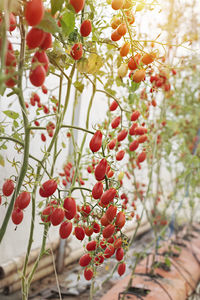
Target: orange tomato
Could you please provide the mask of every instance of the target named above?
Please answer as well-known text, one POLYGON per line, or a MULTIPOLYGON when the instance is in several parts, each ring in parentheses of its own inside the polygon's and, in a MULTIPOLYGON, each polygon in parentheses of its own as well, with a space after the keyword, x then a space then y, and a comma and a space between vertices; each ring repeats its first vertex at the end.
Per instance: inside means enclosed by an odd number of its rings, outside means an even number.
POLYGON ((122 22, 122 20, 116 16, 115 15, 111 22, 111 26, 113 29, 117 29, 117 28, 122 22))
POLYGON ((134 73, 132 78, 134 82, 138 83, 144 80, 145 78, 145 70, 143 69, 138 69, 140 70, 136 70, 135 73, 134 73))
POLYGON ((117 29, 117 33, 121 36, 124 36, 126 34, 127 30, 126 24, 124 23, 123 23, 119 25, 117 29))
POLYGON ((122 57, 127 56, 130 50, 130 43, 129 42, 125 42, 121 48, 120 51, 120 56, 122 57))
POLYGON ((125 0, 122 8, 125 9, 130 9, 133 5, 133 4, 132 0, 125 0))
POLYGON ((122 8, 124 3, 124 0, 112 0, 112 1, 111 5, 114 10, 118 10, 122 8))
POLYGON ((129 24, 130 25, 134 23, 135 22, 135 18, 132 11, 130 10, 126 11, 125 10, 126 17, 127 15, 127 20, 129 24))
POLYGON ((117 41, 121 39, 121 35, 118 34, 117 30, 115 30, 111 35, 111 40, 113 41, 117 41))
POLYGON ((143 64, 147 65, 150 64, 155 60, 156 54, 152 52, 153 53, 149 53, 148 55, 148 53, 143 55, 142 59, 140 60, 144 63, 143 64))

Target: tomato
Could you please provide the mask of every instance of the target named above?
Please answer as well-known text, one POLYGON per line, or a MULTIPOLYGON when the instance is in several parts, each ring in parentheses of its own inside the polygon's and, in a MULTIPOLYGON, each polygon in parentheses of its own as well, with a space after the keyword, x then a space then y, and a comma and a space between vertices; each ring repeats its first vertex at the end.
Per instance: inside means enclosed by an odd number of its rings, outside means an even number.
POLYGON ((44 143, 46 141, 46 137, 42 132, 41 137, 41 139, 44 143))
POLYGON ((122 243, 122 239, 120 238, 119 238, 115 240, 114 244, 114 248, 117 249, 121 247, 122 243))
POLYGON ((124 36, 126 34, 127 30, 126 24, 124 23, 123 23, 119 25, 117 29, 117 33, 121 36, 124 36))
POLYGON ((120 56, 123 57, 127 56, 130 50, 130 43, 129 42, 125 42, 121 48, 120 49, 120 56))
POLYGON ((112 32, 111 36, 111 40, 114 41, 119 41, 120 40, 122 36, 118 34, 117 30, 113 31, 115 32, 112 32))
POLYGON ((17 225, 21 223, 23 219, 23 211, 21 209, 17 208, 15 208, 12 213, 12 216, 11 217, 14 224, 17 225))
POLYGON ((46 74, 45 68, 43 66, 39 65, 40 66, 36 66, 35 68, 30 70, 30 73, 29 77, 30 81, 32 84, 33 85, 37 87, 42 86, 45 80, 46 74))
POLYGON ((112 128, 114 129, 118 127, 121 121, 121 117, 119 116, 117 117, 116 118, 112 120, 111 125, 112 128))
POLYGON ((76 202, 74 198, 70 197, 66 197, 68 198, 65 198, 63 206, 65 210, 65 217, 69 220, 73 219, 75 216, 77 212, 76 202))
POLYGON ((22 210, 26 208, 29 204, 31 199, 30 193, 26 191, 23 191, 23 193, 22 191, 16 199, 15 202, 15 207, 17 207, 21 209, 22 210))
POLYGON ((139 143, 145 143, 143 142, 147 141, 148 138, 147 135, 143 134, 145 135, 141 135, 138 140, 139 143))
POLYGON ((146 153, 147 152, 143 151, 138 155, 137 160, 139 163, 143 162, 146 158, 146 153))
POLYGON ((85 0, 70 0, 69 2, 73 7, 76 13, 77 13, 83 9, 85 2, 85 0))
POLYGON ((26 4, 25 11, 25 18, 29 26, 35 26, 39 24, 43 17, 44 13, 43 1, 41 0, 31 0, 26 4))
POLYGON ((80 30, 81 35, 84 37, 86 37, 91 33, 92 29, 91 21, 89 20, 84 20, 81 25, 80 30))
POLYGON ((85 268, 84 273, 84 275, 85 279, 89 281, 90 280, 93 278, 93 271, 91 269, 85 268))
POLYGON ((138 52, 134 57, 134 58, 132 57, 130 58, 128 64, 128 68, 131 70, 136 70, 140 62, 141 56, 138 52))
POLYGON ((125 77, 127 75, 128 69, 128 65, 125 63, 123 63, 118 69, 118 76, 121 78, 125 77))
POLYGON ((2 189, 3 195, 5 196, 9 196, 13 193, 14 187, 14 183, 11 179, 7 179, 4 183, 2 189))
POLYGON ((115 217, 117 213, 117 207, 113 205, 111 205, 111 207, 110 205, 108 209, 107 209, 105 214, 107 218, 111 223, 115 217))
POLYGON ((54 207, 52 206, 47 206, 42 212, 41 216, 41 220, 46 223, 49 222, 50 222, 50 218, 52 213, 54 209, 54 207))
POLYGON ((81 43, 77 43, 75 44, 74 44, 72 48, 70 53, 73 59, 76 60, 80 60, 83 54, 83 50, 82 45, 81 43))
POLYGON ((45 198, 50 196, 53 195, 57 188, 57 182, 53 179, 51 179, 43 183, 39 190, 39 193, 41 197, 45 197, 45 198))
POLYGON ((6 54, 6 58, 5 65, 8 67, 15 67, 16 65, 16 61, 17 63, 15 55, 13 52, 13 51, 8 50, 6 54))
POLYGON ((110 111, 112 111, 116 110, 119 105, 118 105, 117 101, 114 100, 111 104, 109 108, 110 111))
POLYGON ((155 59, 156 55, 155 53, 148 53, 150 54, 147 53, 146 55, 145 53, 141 59, 142 63, 143 61, 143 64, 147 65, 152 63, 155 59))
POLYGON ((120 131, 117 137, 118 142, 123 141, 126 137, 128 133, 127 130, 123 129, 124 130, 120 131))
POLYGON ((115 230, 115 226, 112 224, 107 225, 105 228, 104 228, 102 233, 104 238, 108 238, 112 236, 113 235, 115 230))
POLYGON ((145 80, 145 70, 143 69, 139 69, 138 71, 137 69, 133 75, 132 80, 137 83, 138 83, 145 80))
POLYGON ((124 150, 120 150, 116 155, 116 160, 119 161, 123 159, 125 154, 125 151, 124 150))
POLYGON ((84 267, 88 265, 90 264, 88 263, 90 263, 92 258, 91 258, 90 254, 85 254, 80 258, 79 262, 80 266, 84 267))
POLYGON ((83 205, 81 209, 81 214, 82 212, 83 217, 88 217, 91 211, 91 209, 90 205, 85 205, 87 206, 83 205))
POLYGON ((79 226, 75 227, 75 228, 74 232, 77 239, 82 241, 83 240, 85 236, 85 232, 83 228, 79 226))
POLYGON ((32 64, 36 63, 37 66, 37 63, 41 63, 43 66, 46 72, 48 71, 49 60, 47 55, 45 51, 39 51, 35 52, 35 53, 32 59, 32 64))
POLYGON ((117 28, 122 22, 122 20, 116 16, 114 16, 111 22, 111 25, 112 29, 117 29, 117 28))
POLYGON ((114 10, 118 10, 122 8, 124 3, 124 0, 112 0, 112 1, 111 5, 114 10))
MULTIPOLYGON (((103 263, 104 262, 104 258, 103 255, 99 254, 96 254, 98 255, 94 258, 95 262, 96 267, 97 266, 103 263)), ((106 246, 105 247, 106 249, 106 246)))
POLYGON ((135 22, 135 18, 132 11, 130 10, 126 10, 125 13, 127 17, 127 20, 130 26, 132 24, 135 22))
POLYGON ((106 214, 105 214, 101 217, 100 221, 102 226, 106 226, 110 224, 110 222, 107 218, 106 214))
POLYGON ((140 114, 140 112, 138 111, 134 111, 131 116, 131 121, 135 121, 139 118, 140 114))
POLYGON ((100 225, 98 223, 94 222, 93 225, 94 234, 95 233, 99 233, 101 228, 100 229, 100 225))
POLYGON ((94 251, 95 250, 97 246, 97 242, 93 240, 94 241, 89 242, 86 246, 87 251, 94 251))
POLYGON ((109 258, 114 254, 115 250, 114 246, 110 244, 109 244, 107 248, 106 248, 104 252, 104 256, 105 258, 109 258))
POLYGON ((103 193, 103 183, 101 182, 97 182, 94 186, 92 190, 92 195, 94 199, 100 199, 100 198, 103 193))
POLYGON ((85 227, 85 233, 87 236, 91 236, 93 233, 94 232, 93 227, 89 226, 87 227, 85 227))
POLYGON ((125 214, 121 211, 117 214, 116 218, 115 225, 120 228, 122 228, 125 224, 126 219, 125 214))
POLYGON ((114 149, 114 148, 116 144, 116 139, 111 140, 108 144, 109 145, 107 145, 110 150, 114 149))
POLYGON ((122 263, 118 265, 118 274, 121 276, 125 273, 126 269, 126 267, 125 263, 122 263))
POLYGON ((14 68, 8 68, 5 73, 7 74, 5 75, 9 75, 9 77, 6 81, 5 83, 8 88, 11 88, 15 86, 17 82, 17 75, 11 75, 16 72, 16 69, 14 68))
POLYGON ((31 29, 28 33, 26 37, 26 42, 29 49, 34 49, 40 46, 44 40, 45 36, 45 34, 43 30, 36 28, 31 28, 31 29))
POLYGON ((136 127, 135 130, 135 135, 143 135, 143 134, 147 133, 147 128, 141 127, 136 127))
POLYGON ((57 225, 61 224, 62 220, 63 221, 65 214, 63 209, 59 207, 57 208, 55 208, 52 213, 50 219, 51 222, 53 226, 57 226, 57 225))
POLYGON ((96 167, 95 170, 95 177, 97 181, 102 181, 105 177, 107 166, 107 160, 104 158, 103 158, 96 167))
POLYGON ((68 221, 63 222, 60 226, 59 233, 59 234, 61 238, 61 239, 65 239, 68 238, 72 231, 72 223, 68 221))
POLYGON ((116 258, 119 262, 120 261, 123 259, 124 255, 124 253, 123 248, 118 248, 116 252, 116 258))
POLYGON ((108 203, 112 202, 115 197, 117 193, 115 188, 110 188, 104 192, 101 197, 101 202, 105 205, 110 204, 108 203))
POLYGON ((43 33, 45 34, 44 37, 43 41, 40 45, 40 47, 41 49, 46 50, 52 47, 52 37, 51 33, 47 32, 43 33))
POLYGON ((93 152, 96 152, 101 148, 102 144, 102 134, 100 130, 98 130, 98 132, 97 130, 90 141, 90 145, 89 143, 90 150, 93 152))
POLYGON ((129 145, 129 149, 130 151, 134 151, 138 148, 139 144, 138 140, 136 140, 130 143, 132 144, 129 145))

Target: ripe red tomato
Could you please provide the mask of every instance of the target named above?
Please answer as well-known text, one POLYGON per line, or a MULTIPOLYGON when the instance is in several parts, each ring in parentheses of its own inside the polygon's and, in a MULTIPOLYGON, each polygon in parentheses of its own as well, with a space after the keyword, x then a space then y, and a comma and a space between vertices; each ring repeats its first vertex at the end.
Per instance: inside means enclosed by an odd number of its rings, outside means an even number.
POLYGON ((117 214, 116 218, 115 225, 121 229, 125 224, 126 219, 125 214, 121 211, 117 214))
POLYGON ((12 216, 11 217, 14 224, 17 225, 21 223, 23 219, 23 211, 18 208, 15 208, 12 213, 12 216))
POLYGON ((133 123, 130 128, 129 131, 130 136, 131 135, 135 135, 135 128, 139 126, 138 125, 137 123, 133 123))
POLYGON ((102 181, 105 177, 107 166, 107 160, 104 158, 103 158, 96 167, 95 170, 95 177, 97 181, 102 181))
POLYGON ((5 65, 8 67, 15 67, 16 65, 16 57, 14 53, 12 52, 14 51, 8 50, 6 54, 6 58, 5 65))
POLYGON ((138 148, 139 144, 138 140, 136 140, 130 143, 132 144, 129 145, 129 149, 130 151, 134 151, 138 148))
POLYGON ((138 140, 139 143, 145 143, 143 142, 147 141, 148 138, 147 135, 141 135, 138 140))
POLYGON ((41 197, 48 197, 52 195, 54 195, 52 194, 56 191, 57 187, 57 182, 53 179, 51 179, 43 183, 39 190, 39 193, 41 197))
POLYGON ((89 226, 87 227, 85 227, 85 233, 87 236, 91 236, 93 233, 94 232, 93 227, 89 226))
POLYGON ((147 133, 147 128, 141 127, 136 127, 135 130, 135 135, 143 135, 143 134, 147 133))
POLYGON ((26 37, 26 42, 29 49, 34 49, 40 46, 44 40, 45 36, 45 34, 43 30, 36 28, 33 27, 28 33, 26 37))
POLYGON ((37 87, 42 86, 45 80, 46 74, 45 68, 43 66, 39 65, 40 66, 36 66, 34 69, 30 70, 30 74, 29 77, 30 81, 32 84, 33 85, 37 87))
POLYGON ((83 240, 85 236, 85 232, 83 228, 79 226, 75 227, 75 228, 74 232, 77 239, 82 241, 83 240))
POLYGON ((131 121, 135 121, 139 118, 140 114, 140 112, 138 111, 134 111, 131 116, 131 121))
POLYGON ((117 213, 117 207, 113 205, 111 205, 107 210, 105 214, 106 214, 107 219, 111 222, 112 222, 115 217, 117 213))
POLYGON ((99 233, 101 228, 100 229, 100 225, 98 223, 94 222, 93 225, 94 234, 95 233, 99 233))
POLYGON ((146 153, 147 152, 143 151, 138 155, 137 160, 139 163, 143 162, 146 158, 146 153))
POLYGON ((120 238, 118 238, 114 243, 114 248, 117 249, 121 247, 122 243, 122 239, 120 238))
POLYGON ((106 205, 113 201, 113 200, 117 193, 115 188, 111 188, 107 190, 102 194, 101 199, 102 204, 106 205))
POLYGON ((46 137, 42 132, 41 137, 41 139, 44 143, 46 141, 46 137))
POLYGON ((100 221, 102 226, 106 226, 109 225, 110 222, 107 218, 105 213, 101 218, 100 221))
POLYGON ((119 161, 123 159, 125 154, 125 151, 124 150, 120 150, 116 155, 116 160, 119 161))
POLYGON ((72 57, 74 60, 78 60, 81 59, 81 58, 83 54, 83 50, 82 45, 81 43, 77 43, 75 44, 74 44, 72 48, 70 53, 72 57))
POLYGON ((47 32, 45 32, 45 35, 43 41, 40 46, 41 49, 46 50, 52 47, 52 37, 51 33, 47 32))
POLYGON ((119 105, 118 104, 115 100, 111 103, 111 104, 109 108, 110 111, 115 111, 119 105))
POLYGON ((17 75, 13 75, 14 72, 15 74, 16 70, 15 68, 8 68, 5 73, 7 74, 5 75, 9 75, 9 77, 6 81, 5 83, 8 88, 11 88, 15 86, 17 82, 17 75))
POLYGON ((73 7, 76 13, 77 13, 83 9, 85 2, 85 0, 70 0, 69 2, 73 7))
POLYGON ((87 252, 88 251, 94 251, 95 250, 97 246, 97 242, 94 240, 90 242, 86 245, 87 252))
POLYGON ((102 134, 100 130, 98 130, 98 132, 97 130, 90 141, 90 145, 89 143, 90 149, 92 152, 96 152, 101 148, 102 144, 102 134))
POLYGON ((94 186, 92 190, 92 195, 94 199, 100 199, 101 195, 102 197, 103 191, 103 183, 101 182, 97 182, 94 186))
POLYGON ((52 213, 50 219, 51 222, 53 226, 57 226, 57 225, 61 224, 62 220, 63 221, 65 214, 63 209, 59 207, 57 208, 55 208, 52 213))
POLYGON ((25 18, 29 26, 35 26, 39 24, 43 17, 44 13, 43 1, 41 0, 31 0, 26 4, 25 11, 25 18))
MULTIPOLYGON (((96 254, 98 255, 94 258, 95 262, 96 267, 97 266, 103 263, 104 262, 104 258, 103 255, 99 254, 96 254)), ((106 248, 106 245, 105 246, 106 248)))
POLYGON ((113 120, 111 123, 111 127, 114 129, 118 127, 121 121, 121 117, 119 116, 114 119, 113 120))
POLYGON ((81 35, 84 37, 86 37, 91 33, 92 29, 91 21, 89 20, 84 20, 81 25, 80 30, 81 35))
POLYGON ((66 197, 68 198, 65 198, 63 206, 65 210, 65 217, 69 220, 73 219, 75 216, 77 212, 76 202, 74 198, 70 197, 66 197))
POLYGON ((49 61, 48 57, 45 51, 39 51, 35 52, 35 53, 32 59, 32 64, 35 63, 36 63, 37 66, 37 63, 41 63, 44 68, 46 72, 48 71, 49 61))
POLYGON ((104 256, 105 258, 109 258, 115 253, 115 249, 113 245, 109 244, 107 248, 105 249, 104 256))
POLYGON ((15 207, 17 207, 21 209, 22 210, 26 208, 29 204, 31 199, 30 193, 26 191, 23 191, 23 193, 22 191, 16 199, 15 202, 15 207))
POLYGON ((114 149, 114 148, 116 144, 116 139, 114 139, 110 141, 108 145, 108 147, 110 150, 114 149))
POLYGON ((119 132, 117 138, 118 142, 123 141, 126 137, 128 133, 127 130, 123 129, 123 130, 119 132))
POLYGON ((93 271, 91 269, 85 268, 84 273, 84 275, 85 279, 89 281, 90 280, 93 278, 93 271))
POLYGON ((80 258, 79 262, 80 266, 84 267, 88 265, 89 265, 90 261, 91 261, 91 257, 90 254, 85 254, 80 258))
POLYGON ((59 234, 62 239, 64 239, 68 238, 72 231, 72 223, 68 221, 63 222, 60 226, 59 233, 59 234))
POLYGON ((125 263, 122 263, 118 265, 118 274, 121 276, 125 273, 126 267, 125 263))
POLYGON ((130 58, 128 64, 128 68, 131 70, 136 70, 140 62, 141 56, 139 53, 135 55, 133 59, 133 57, 130 58))
POLYGON ((124 255, 124 253, 123 248, 118 248, 116 252, 116 258, 119 262, 120 261, 123 259, 124 255))
POLYGON ((110 224, 108 225, 104 228, 102 233, 104 238, 106 238, 106 239, 110 237, 114 234, 115 228, 116 227, 112 224, 110 224))
POLYGON ((9 196, 13 193, 14 187, 14 183, 11 179, 7 179, 4 183, 2 189, 3 195, 5 196, 9 196))
POLYGON ((91 211, 91 209, 90 205, 83 205, 81 209, 81 214, 82 212, 83 217, 88 217, 91 211))

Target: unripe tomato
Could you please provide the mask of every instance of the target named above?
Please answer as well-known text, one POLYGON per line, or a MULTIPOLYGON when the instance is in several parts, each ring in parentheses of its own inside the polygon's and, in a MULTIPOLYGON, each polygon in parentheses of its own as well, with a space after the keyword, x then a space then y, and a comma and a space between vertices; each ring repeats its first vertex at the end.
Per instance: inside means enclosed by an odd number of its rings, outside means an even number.
POLYGON ((143 64, 147 65, 152 63, 155 59, 156 55, 155 53, 148 53, 150 54, 147 53, 146 54, 145 53, 141 59, 142 63, 143 61, 143 64))
POLYGON ((47 55, 45 51, 39 51, 35 52, 35 53, 32 59, 32 64, 35 63, 41 63, 43 66, 46 72, 48 71, 49 60, 47 55))
POLYGON ((100 130, 98 130, 98 132, 97 130, 90 141, 90 145, 89 143, 90 149, 92 152, 96 152, 101 148, 102 144, 102 134, 100 130))
POLYGON ((130 143, 132 144, 129 145, 129 149, 130 151, 134 151, 138 148, 139 144, 138 140, 136 140, 130 143))
POLYGON ((77 210, 76 203, 75 199, 71 197, 66 197, 68 198, 65 198, 63 206, 65 210, 65 217, 69 220, 73 219, 75 217, 77 210))
POLYGON ((84 37, 86 37, 91 33, 92 29, 91 21, 89 20, 84 20, 81 25, 80 30, 81 35, 84 37))
POLYGON ((118 69, 118 76, 121 78, 125 77, 127 75, 128 69, 128 65, 125 63, 123 63, 118 69))
POLYGON ((21 223, 23 219, 23 211, 18 208, 15 208, 12 213, 12 216, 11 217, 14 224, 17 225, 21 223))
POLYGON ((101 199, 102 204, 106 205, 113 201, 113 200, 115 197, 117 193, 115 188, 110 188, 102 194, 101 199))
POLYGON ((4 183, 2 189, 3 195, 5 196, 9 196, 13 193, 14 187, 14 183, 11 179, 7 179, 4 183))
POLYGON ((15 207, 17 207, 21 209, 22 210, 26 208, 29 204, 31 199, 30 193, 26 191, 23 191, 23 193, 22 191, 16 199, 15 202, 15 207))
POLYGON ((121 276, 125 273, 126 269, 126 267, 125 263, 122 263, 118 265, 118 274, 121 276))
POLYGON ((114 100, 111 104, 109 108, 110 111, 113 111, 117 109, 118 105, 117 101, 114 100))
POLYGON ((131 0, 124 0, 123 9, 130 9, 133 5, 133 1, 131 0))
POLYGON ((63 222, 60 226, 59 233, 59 234, 62 239, 64 239, 68 238, 72 231, 72 223, 68 221, 63 222))
POLYGON ((117 214, 116 218, 115 225, 121 229, 125 224, 126 219, 125 214, 121 211, 117 214))
POLYGON ((126 34, 127 30, 126 24, 124 23, 123 23, 119 25, 117 29, 117 33, 121 36, 124 36, 126 34))
POLYGON ((103 158, 96 167, 95 170, 95 177, 97 181, 102 181, 105 177, 107 166, 107 160, 104 158, 103 158))
POLYGON ((111 25, 112 29, 117 29, 117 28, 122 22, 122 20, 116 16, 114 16, 111 22, 111 25))
POLYGON ((111 125, 112 128, 114 129, 118 127, 121 121, 121 117, 119 116, 117 117, 116 118, 112 120, 111 125))
POLYGON ((94 199, 100 199, 100 198, 103 193, 103 183, 101 182, 97 182, 94 186, 92 190, 92 195, 94 199))
POLYGON ((57 187, 57 182, 53 179, 51 179, 43 183, 39 190, 39 193, 41 197, 48 197, 52 195, 54 195, 52 194, 56 191, 57 187))
POLYGON ((74 232, 77 239, 82 241, 83 240, 85 236, 85 232, 83 228, 79 226, 75 227, 75 228, 74 232))
POLYGON ((123 159, 125 154, 125 151, 124 150, 120 150, 116 155, 116 160, 119 161, 123 159))
POLYGON ((122 8, 124 3, 124 0, 112 0, 112 1, 111 5, 114 10, 118 10, 122 8))
POLYGON ((123 248, 118 248, 116 252, 116 258, 119 262, 120 261, 123 259, 124 255, 124 253, 123 248))
POLYGON ((102 233, 104 238, 106 238, 106 239, 110 237, 114 234, 115 228, 116 227, 112 224, 110 224, 108 225, 104 228, 102 233))
POLYGON ((123 57, 127 56, 130 50, 130 43, 129 42, 125 42, 121 48, 120 49, 120 56, 123 57))
POLYGON ((111 205, 111 207, 110 205, 108 209, 107 209, 105 214, 107 218, 111 223, 115 217, 117 213, 117 207, 113 205, 111 205))
POLYGON ((43 17, 44 13, 43 1, 41 0, 29 0, 31 1, 27 2, 25 9, 25 18, 29 26, 35 26, 39 24, 43 17))
POLYGON ((69 0, 69 2, 73 7, 76 13, 80 12, 83 8, 85 3, 85 0, 69 0))
POLYGON ((43 30, 36 28, 31 28, 31 29, 28 33, 26 37, 26 42, 29 49, 34 49, 40 46, 44 40, 45 36, 45 34, 43 30))
POLYGON ((45 34, 44 37, 43 41, 40 45, 40 47, 41 49, 46 50, 52 47, 52 37, 51 33, 47 32, 43 33, 45 34))
POLYGON ((117 138, 118 142, 123 141, 126 137, 128 133, 127 130, 123 129, 123 130, 119 132, 117 138))
POLYGON ((90 280, 93 278, 93 271, 91 269, 85 268, 84 273, 84 275, 85 279, 89 281, 90 280))
POLYGON ((126 10, 125 13, 127 17, 127 20, 130 26, 132 24, 135 22, 135 18, 132 11, 130 10, 126 10))
POLYGON ((57 226, 57 225, 61 224, 62 220, 63 221, 65 214, 63 209, 59 207, 57 208, 55 208, 52 213, 50 219, 51 222, 53 226, 57 226))
POLYGON ((72 48, 70 53, 72 57, 74 60, 78 60, 81 59, 83 52, 82 44, 81 43, 77 43, 75 44, 74 44, 72 48))
POLYGON ((145 70, 143 69, 138 69, 140 70, 136 70, 132 77, 132 80, 137 83, 138 83, 145 80, 145 70))

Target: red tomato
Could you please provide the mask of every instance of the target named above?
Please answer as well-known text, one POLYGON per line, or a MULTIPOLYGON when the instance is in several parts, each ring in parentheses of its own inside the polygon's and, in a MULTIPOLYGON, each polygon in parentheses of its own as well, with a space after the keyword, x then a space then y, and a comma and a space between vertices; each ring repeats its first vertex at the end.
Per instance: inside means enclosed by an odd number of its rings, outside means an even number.
POLYGON ((119 116, 114 119, 113 120, 111 123, 111 127, 114 129, 118 127, 121 121, 121 117, 119 116))
POLYGON ((89 20, 84 20, 81 25, 80 30, 81 35, 84 37, 86 37, 91 33, 92 29, 91 21, 89 20))
POLYGON ((49 61, 48 57, 45 51, 37 51, 34 55, 32 59, 32 64, 34 63, 38 63, 42 64, 42 65, 47 73, 48 69, 49 63, 49 61))
POLYGON ((45 80, 46 74, 45 68, 42 66, 40 65, 35 68, 31 70, 30 69, 30 73, 29 77, 30 81, 32 84, 33 85, 37 87, 42 86, 45 80))
POLYGON ((137 160, 139 163, 143 162, 146 158, 146 153, 147 152, 143 151, 138 155, 137 160))
POLYGON ((15 225, 17 225, 21 223, 23 219, 23 211, 18 208, 15 208, 12 213, 12 220, 15 225))
POLYGON ((13 193, 14 187, 14 183, 11 179, 7 179, 4 183, 2 189, 3 195, 5 196, 9 196, 13 193))
POLYGON ((111 112, 112 111, 115 111, 119 105, 118 104, 115 100, 111 103, 111 104, 109 108, 111 112))
POLYGON ((15 67, 16 65, 16 57, 14 53, 13 52, 13 51, 8 50, 6 54, 6 58, 5 65, 8 67, 15 67))
POLYGON ((88 217, 91 211, 91 207, 88 205, 84 206, 84 204, 81 209, 81 214, 82 212, 83 217, 88 217))
POLYGON ((107 218, 111 223, 115 217, 117 213, 117 207, 113 205, 111 205, 107 210, 105 214, 107 218))
POLYGON ((52 206, 47 206, 42 212, 41 216, 41 220, 46 223, 49 222, 50 222, 50 218, 52 213, 54 209, 54 207, 52 206))
POLYGON ((91 261, 91 257, 90 254, 85 254, 80 258, 79 262, 80 266, 84 267, 88 265, 89 265, 90 261, 91 261))
POLYGON ((102 194, 101 199, 102 204, 106 205, 113 201, 113 200, 117 193, 115 188, 111 188, 107 190, 102 194))
POLYGON ((131 116, 131 121, 135 121, 139 118, 140 114, 140 112, 138 111, 134 111, 131 116))
POLYGON ((118 274, 121 276, 125 273, 126 267, 125 263, 122 263, 118 265, 118 274))
POLYGON ((65 217, 69 220, 73 219, 75 216, 77 211, 76 202, 74 198, 68 197, 64 200, 63 208, 64 206, 65 212, 65 217))
POLYGON ((16 28, 17 23, 16 22, 16 18, 14 14, 12 13, 10 13, 9 24, 9 31, 11 32, 15 30, 16 28))
POLYGON ((43 1, 41 0, 31 0, 26 4, 25 11, 25 18, 29 26, 35 26, 39 24, 43 17, 44 13, 43 1))
POLYGON ((76 227, 75 228, 74 232, 77 239, 82 241, 83 240, 85 236, 85 232, 83 228, 78 226, 76 227))
POLYGON ((127 130, 123 129, 124 130, 120 131, 117 137, 118 142, 123 141, 126 137, 128 133, 127 130))
POLYGON ((147 128, 141 127, 136 127, 135 130, 135 135, 143 135, 143 134, 147 133, 147 128))
POLYGON ((82 44, 81 43, 77 43, 75 44, 74 44, 72 48, 70 53, 72 57, 74 60, 78 60, 81 59, 83 52, 82 44))
POLYGON ((106 226, 109 225, 110 222, 107 218, 105 214, 101 217, 100 221, 102 226, 106 226))
POLYGON ((43 30, 36 28, 31 28, 31 29, 28 33, 26 37, 26 42, 29 49, 34 49, 40 46, 44 40, 45 36, 45 34, 43 30))
POLYGON ((40 46, 41 49, 46 50, 52 47, 52 37, 51 33, 47 32, 45 32, 45 35, 43 41, 40 46))
POLYGON ((124 253, 123 248, 118 248, 116 252, 116 258, 119 262, 120 261, 123 259, 124 255, 124 253))
POLYGON ((134 151, 138 148, 139 144, 138 140, 136 140, 130 143, 132 144, 129 145, 129 149, 130 151, 134 151))
POLYGON ((94 251, 95 250, 97 246, 97 242, 96 241, 92 241, 90 242, 86 245, 87 252, 88 251, 94 251))
POLYGON ((125 224, 126 219, 125 214, 121 211, 117 214, 116 218, 115 225, 120 228, 122 228, 125 224))
POLYGON ((140 62, 141 55, 140 54, 136 54, 133 59, 132 56, 129 60, 128 64, 128 68, 131 70, 136 70, 140 62))
POLYGON ((45 198, 50 196, 53 195, 57 188, 57 182, 53 179, 51 179, 43 183, 39 190, 39 193, 41 197, 45 197, 45 198))
POLYGON ((96 167, 95 170, 95 177, 97 181, 102 181, 105 177, 107 166, 107 160, 104 158, 103 158, 96 167))
POLYGON ((135 128, 139 126, 138 125, 137 123, 133 123, 130 128, 129 131, 130 136, 131 135, 135 135, 135 128))
POLYGON ((94 199, 100 199, 101 195, 102 197, 103 191, 103 183, 101 182, 97 182, 94 186, 92 190, 92 195, 94 199))
POLYGON ((57 226, 57 225, 61 224, 62 220, 63 221, 65 214, 63 209, 59 207, 57 208, 55 208, 52 213, 50 219, 51 222, 53 226, 57 226))
POLYGON ((119 161, 123 159, 125 154, 125 151, 124 150, 120 150, 116 155, 116 160, 119 161))
POLYGON ((17 207, 21 209, 22 210, 26 208, 29 204, 31 199, 30 193, 26 191, 23 191, 23 193, 22 191, 16 199, 15 202, 15 207, 17 207))
POLYGON ((59 233, 61 238, 64 239, 68 238, 72 231, 72 223, 68 221, 63 222, 60 226, 59 233))
POLYGON ((76 13, 77 13, 83 9, 85 2, 85 0, 70 0, 69 2, 73 7, 76 13))
POLYGON ((122 242, 121 238, 118 238, 114 243, 114 248, 117 249, 121 247, 122 243, 122 242))
POLYGON ((104 256, 105 258, 109 258, 114 254, 115 250, 114 246, 110 244, 109 244, 107 248, 105 249, 104 256))
POLYGON ((90 280, 93 278, 93 271, 91 269, 85 268, 84 273, 84 275, 85 279, 89 281, 90 280))
POLYGON ((41 139, 44 143, 46 141, 46 137, 42 132, 41 137, 41 139))
POLYGON ((138 140, 139 143, 145 143, 143 142, 147 141, 148 137, 147 139, 147 135, 141 135, 138 140))
POLYGON ((93 227, 92 227, 89 226, 85 228, 85 233, 87 236, 91 236, 93 233, 94 232, 93 227))
MULTIPOLYGON (((95 262, 95 266, 96 264, 97 266, 103 263, 104 262, 104 258, 103 255, 99 254, 96 254, 98 255, 94 258, 95 262)), ((106 244, 105 247, 106 249, 106 244)))
POLYGON ((100 225, 99 224, 95 222, 94 224, 93 222, 93 227, 94 233, 99 233, 101 228, 100 229, 100 225))
POLYGON ((110 150, 114 149, 114 148, 116 144, 116 139, 114 139, 110 141, 108 145, 108 147, 110 150))
POLYGON ((90 145, 89 143, 90 149, 92 152, 96 152, 101 148, 102 144, 102 134, 100 130, 98 130, 98 132, 97 130, 90 141, 90 145))
POLYGON ((115 228, 116 227, 112 224, 110 224, 108 225, 104 228, 102 233, 104 238, 106 238, 106 239, 110 237, 114 234, 115 228))

